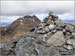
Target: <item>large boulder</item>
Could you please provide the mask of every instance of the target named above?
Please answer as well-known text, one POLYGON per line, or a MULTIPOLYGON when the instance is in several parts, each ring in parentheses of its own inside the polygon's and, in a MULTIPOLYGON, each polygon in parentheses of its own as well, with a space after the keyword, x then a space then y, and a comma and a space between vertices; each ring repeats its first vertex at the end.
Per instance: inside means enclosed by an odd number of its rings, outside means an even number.
POLYGON ((17 56, 24 56, 33 54, 36 55, 36 53, 34 49, 33 40, 31 38, 27 37, 28 38, 22 38, 16 45, 15 51, 17 56))
POLYGON ((51 44, 55 46, 62 46, 65 42, 64 36, 62 31, 59 31, 57 32, 53 35, 47 40, 47 43, 51 44))
POLYGON ((27 38, 23 38, 16 44, 15 53, 16 51, 16 56, 52 56, 50 55, 56 56, 58 52, 56 51, 58 50, 54 50, 56 49, 52 46, 48 47, 47 46, 42 44, 35 41, 35 39, 33 40, 32 38, 28 37, 27 38))

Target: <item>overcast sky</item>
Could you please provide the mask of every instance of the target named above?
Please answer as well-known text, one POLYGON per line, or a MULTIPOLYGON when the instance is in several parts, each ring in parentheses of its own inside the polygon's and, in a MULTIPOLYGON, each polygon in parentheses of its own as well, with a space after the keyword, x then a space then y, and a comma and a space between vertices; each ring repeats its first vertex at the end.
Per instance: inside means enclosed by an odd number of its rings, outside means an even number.
POLYGON ((52 11, 59 16, 60 19, 65 20, 75 20, 74 15, 74 1, 1 1, 1 12, 0 17, 1 15, 1 21, 4 22, 11 22, 17 19, 18 17, 27 15, 31 15, 35 14, 36 15, 42 20, 43 20, 43 18, 47 16, 50 10, 51 11, 52 11))

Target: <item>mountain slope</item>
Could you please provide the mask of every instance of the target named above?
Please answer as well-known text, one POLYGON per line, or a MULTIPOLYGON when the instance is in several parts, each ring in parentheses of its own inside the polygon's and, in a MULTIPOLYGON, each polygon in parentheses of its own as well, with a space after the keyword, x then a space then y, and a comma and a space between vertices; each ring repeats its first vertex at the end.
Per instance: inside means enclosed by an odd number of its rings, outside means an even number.
POLYGON ((4 30, 1 30, 1 39, 5 39, 6 37, 9 38, 16 38, 16 36, 19 36, 24 34, 29 30, 33 28, 39 24, 41 22, 35 15, 31 16, 27 15, 28 16, 21 17, 19 18, 15 21, 9 26, 4 30))

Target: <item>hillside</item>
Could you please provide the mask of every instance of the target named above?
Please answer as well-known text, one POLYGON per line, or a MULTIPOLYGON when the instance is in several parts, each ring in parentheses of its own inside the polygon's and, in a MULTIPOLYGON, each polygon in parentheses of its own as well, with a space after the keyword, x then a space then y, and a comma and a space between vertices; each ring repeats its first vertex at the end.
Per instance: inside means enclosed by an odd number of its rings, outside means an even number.
MULTIPOLYGON (((28 16, 21 17, 19 18, 10 25, 5 29, 2 28, 1 31, 1 39, 10 38, 16 38, 16 37, 24 34, 29 30, 33 28, 39 24, 41 22, 35 15, 31 16, 27 15, 28 16)), ((1 42, 3 42, 2 39, 1 42)))

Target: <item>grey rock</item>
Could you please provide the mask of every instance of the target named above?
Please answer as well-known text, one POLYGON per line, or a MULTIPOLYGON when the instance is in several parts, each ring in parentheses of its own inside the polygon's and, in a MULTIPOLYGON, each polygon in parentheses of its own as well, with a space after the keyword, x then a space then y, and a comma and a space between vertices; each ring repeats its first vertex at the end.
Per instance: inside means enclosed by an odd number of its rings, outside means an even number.
POLYGON ((47 32, 49 32, 49 27, 48 26, 43 29, 47 32))
POLYGON ((66 32, 66 29, 61 30, 64 32, 66 32))
POLYGON ((68 25, 67 25, 65 29, 70 31, 73 32, 74 30, 74 26, 68 25))
POLYGON ((33 39, 32 39, 28 37, 24 39, 21 39, 17 44, 15 50, 18 56, 18 54, 21 56, 27 55, 25 54, 26 52, 30 54, 29 55, 33 53, 34 54, 36 54, 33 43, 33 39))
POLYGON ((55 25, 51 24, 47 27, 50 29, 50 30, 55 28, 55 25))
POLYGON ((70 45, 72 45, 72 42, 70 40, 66 40, 66 43, 70 45))
POLYGON ((54 24, 54 23, 50 18, 47 22, 46 20, 46 24, 54 24))
POLYGON ((65 22, 64 24, 61 20, 57 19, 56 21, 53 21, 57 24, 55 25, 61 26, 65 26, 65 22))
POLYGON ((74 49, 75 47, 75 39, 71 39, 69 40, 72 42, 71 46, 72 44, 74 49))
POLYGON ((32 54, 29 56, 37 56, 33 54, 32 54))
POLYGON ((36 33, 41 34, 43 34, 47 32, 44 30, 39 30, 37 31, 36 32, 36 33))
POLYGON ((56 29, 51 31, 52 33, 56 33, 58 31, 56 29))
POLYGON ((3 48, 4 46, 4 44, 0 44, 0 48, 3 48))
POLYGON ((75 36, 75 32, 72 32, 72 35, 75 36))
POLYGON ((73 48, 73 46, 69 45, 67 47, 68 50, 72 50, 73 48))
POLYGON ((64 36, 62 32, 63 31, 59 31, 57 32, 53 35, 47 40, 47 43, 51 44, 55 46, 60 46, 64 44, 65 42, 64 36))

